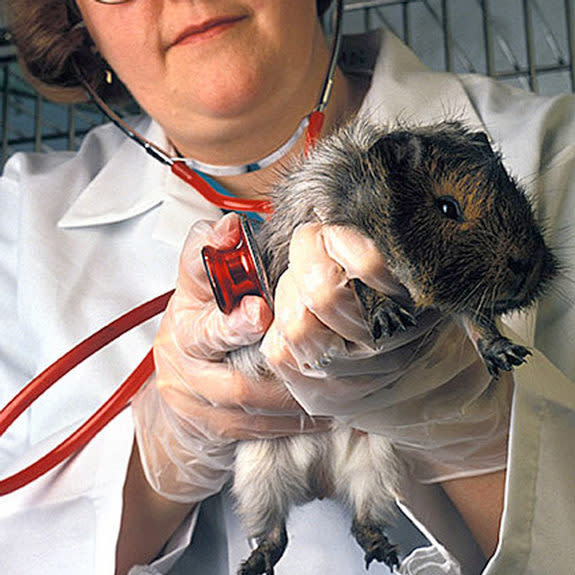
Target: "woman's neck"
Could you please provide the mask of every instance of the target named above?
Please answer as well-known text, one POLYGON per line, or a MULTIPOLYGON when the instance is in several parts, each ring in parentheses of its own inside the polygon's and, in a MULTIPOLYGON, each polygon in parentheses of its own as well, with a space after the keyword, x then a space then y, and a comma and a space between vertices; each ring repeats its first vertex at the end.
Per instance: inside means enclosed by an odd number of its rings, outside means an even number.
MULTIPOLYGON (((234 176, 220 176, 214 178, 231 193, 239 197, 252 198, 260 198, 265 195, 277 179, 282 167, 287 166, 292 159, 302 154, 305 141, 304 134, 286 155, 270 166, 257 171, 234 176)), ((325 119, 321 134, 324 136, 343 123, 358 110, 365 94, 365 86, 362 82, 355 79, 346 77, 342 72, 337 71, 332 95, 325 111, 325 119)), ((296 130, 299 119, 291 129, 296 130)))

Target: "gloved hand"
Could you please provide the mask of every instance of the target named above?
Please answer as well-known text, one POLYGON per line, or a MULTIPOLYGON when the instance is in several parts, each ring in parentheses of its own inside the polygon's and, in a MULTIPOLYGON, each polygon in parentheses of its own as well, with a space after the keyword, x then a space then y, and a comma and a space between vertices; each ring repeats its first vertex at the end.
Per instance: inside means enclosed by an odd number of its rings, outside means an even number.
POLYGON ((355 428, 388 436, 410 460, 413 475, 422 481, 439 481, 448 478, 497 470, 505 467, 508 420, 513 379, 508 374, 493 382, 461 326, 431 310, 416 312, 417 326, 395 334, 376 350, 350 286, 350 278, 360 278, 364 283, 409 305, 407 293, 390 275, 374 244, 353 229, 315 224, 300 225, 291 239, 289 268, 280 279, 274 296, 275 317, 260 347, 274 371, 284 380, 291 393, 309 414, 334 416, 355 428))
POLYGON ((227 479, 233 462, 235 442, 240 439, 268 438, 327 429, 330 420, 319 418, 315 421, 306 415, 280 382, 272 381, 256 384, 234 371, 223 361, 227 351, 259 341, 271 320, 271 312, 262 298, 251 296, 243 298, 240 306, 227 317, 217 309, 202 263, 200 250, 207 243, 227 250, 238 241, 239 222, 238 215, 230 214, 212 226, 206 222, 200 222, 191 231, 182 253, 176 290, 164 315, 154 346, 156 373, 133 401, 133 411, 137 441, 145 474, 150 485, 165 498, 187 503, 199 501, 219 491, 227 479))

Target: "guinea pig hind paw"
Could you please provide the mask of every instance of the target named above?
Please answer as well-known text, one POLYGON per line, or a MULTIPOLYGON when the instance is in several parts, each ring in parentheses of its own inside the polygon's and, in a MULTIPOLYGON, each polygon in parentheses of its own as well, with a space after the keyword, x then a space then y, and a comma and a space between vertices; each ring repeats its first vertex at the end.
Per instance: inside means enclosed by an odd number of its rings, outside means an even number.
POLYGON ((278 527, 271 532, 269 537, 260 539, 259 544, 252 552, 250 556, 242 563, 238 571, 238 575, 274 575, 274 567, 283 554, 287 545, 287 534, 284 527, 278 527))
POLYGON ((370 522, 362 522, 356 519, 352 525, 352 533, 358 543, 365 553, 365 566, 368 570, 372 561, 376 560, 385 564, 393 571, 399 564, 399 560, 397 555, 396 546, 390 543, 381 526, 377 526, 370 522))

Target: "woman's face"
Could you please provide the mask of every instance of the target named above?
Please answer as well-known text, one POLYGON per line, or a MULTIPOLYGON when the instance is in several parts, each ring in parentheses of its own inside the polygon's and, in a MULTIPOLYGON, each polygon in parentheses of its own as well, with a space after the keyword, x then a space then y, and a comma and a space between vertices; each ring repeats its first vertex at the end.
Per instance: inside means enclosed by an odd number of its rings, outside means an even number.
POLYGON ((176 143, 186 147, 186 138, 193 134, 195 138, 208 138, 224 134, 229 138, 240 137, 241 132, 260 118, 272 118, 280 112, 302 116, 313 108, 326 66, 327 51, 316 14, 314 0, 137 0, 117 5, 104 5, 91 0, 77 0, 86 24, 100 52, 145 110, 157 120, 176 143))

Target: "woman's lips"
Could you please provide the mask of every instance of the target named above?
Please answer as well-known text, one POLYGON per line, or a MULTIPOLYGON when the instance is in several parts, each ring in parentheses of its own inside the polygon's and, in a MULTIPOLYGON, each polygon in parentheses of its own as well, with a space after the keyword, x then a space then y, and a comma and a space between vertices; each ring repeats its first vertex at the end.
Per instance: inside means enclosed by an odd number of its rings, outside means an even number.
POLYGON ((197 25, 190 26, 183 30, 177 37, 172 44, 172 46, 196 43, 213 37, 218 35, 232 27, 237 23, 245 18, 243 16, 232 16, 228 17, 223 17, 207 20, 197 25))

